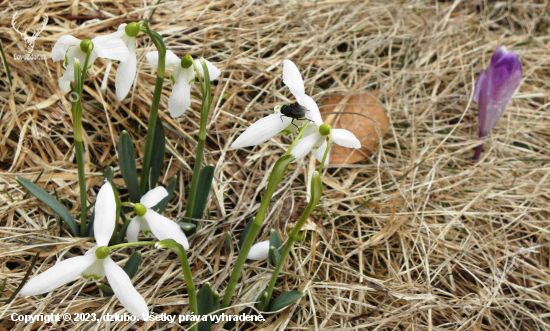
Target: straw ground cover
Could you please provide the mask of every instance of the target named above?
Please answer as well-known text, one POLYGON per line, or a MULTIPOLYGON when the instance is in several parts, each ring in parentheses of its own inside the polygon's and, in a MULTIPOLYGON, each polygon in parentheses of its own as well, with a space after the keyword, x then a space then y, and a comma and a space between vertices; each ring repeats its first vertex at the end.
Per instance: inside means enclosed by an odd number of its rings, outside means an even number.
MULTIPOLYGON (((13 76, 13 88, 2 69, 0 119, 0 281, 7 280, 0 308, 0 329, 25 329, 8 318, 13 313, 111 313, 124 311, 116 299, 102 296, 93 283, 74 282, 49 294, 46 298, 18 297, 8 305, 3 305, 20 284, 35 254, 40 253, 31 276, 52 266, 58 258, 79 255, 94 244, 92 239, 72 238, 46 207, 14 181, 17 175, 36 181, 38 185, 55 194, 75 216, 80 210, 70 117, 55 118, 57 103, 66 101, 56 85, 62 71, 60 62, 14 60, 13 54, 25 54, 23 39, 11 27, 12 14, 19 9, 22 22, 39 29, 42 14, 49 14, 49 23, 37 39, 33 54, 48 54, 59 36, 66 34, 89 38, 113 30, 122 22, 149 18, 156 7, 150 25, 164 36, 167 46, 180 55, 205 56, 224 72, 215 87, 205 160, 217 166, 207 216, 191 239, 189 258, 197 286, 209 281, 215 289, 224 289, 237 248, 224 249, 224 233, 231 230, 236 243, 244 226, 255 213, 267 181, 264 174, 291 141, 281 136, 256 148, 232 150, 228 147, 243 129, 278 105, 294 100, 281 80, 281 60, 293 59, 304 76, 306 91, 319 103, 332 96, 375 90, 391 122, 375 153, 356 165, 330 167, 323 172, 324 194, 298 245, 294 246, 274 293, 299 289, 307 294, 295 305, 260 324, 239 325, 240 329, 282 330, 286 329, 471 330, 548 330, 549 322, 549 166, 550 117, 547 112, 550 69, 547 5, 544 1, 215 1, 161 1, 155 8, 140 1, 3 2, 0 35, 13 76), (477 140, 477 106, 471 102, 473 82, 499 44, 517 52, 524 69, 524 82, 487 142, 480 163, 470 162, 477 140), (37 128, 48 134, 36 139, 37 128)), ((84 85, 84 121, 89 195, 95 195, 102 182, 102 169, 116 167, 115 183, 123 184, 117 165, 116 143, 122 129, 132 133, 138 153, 142 153, 155 76, 143 55, 154 48, 143 34, 138 40, 138 73, 131 97, 118 104, 113 90, 115 70, 111 70, 106 93, 100 91, 107 62, 96 62, 84 85)), ((160 114, 168 132, 163 186, 176 174, 179 180, 176 194, 165 214, 175 220, 182 220, 197 138, 199 104, 197 100, 183 118, 171 119, 166 108, 170 88, 164 88, 160 114)), ((183 314, 189 310, 176 255, 142 248, 143 262, 133 282, 155 313, 183 314)), ((315 165, 307 158, 293 165, 279 186, 259 239, 266 240, 272 227, 284 235, 302 211, 307 193, 305 177, 315 165)), ((240 304, 251 302, 268 280, 272 268, 263 262, 247 263, 243 272, 245 287, 239 285, 240 304)), ((138 322, 102 322, 101 329, 182 329, 186 326, 138 322)), ((95 329, 97 322, 61 322, 42 325, 42 330, 95 329)), ((116 250, 116 260, 124 262, 134 250, 116 250)))

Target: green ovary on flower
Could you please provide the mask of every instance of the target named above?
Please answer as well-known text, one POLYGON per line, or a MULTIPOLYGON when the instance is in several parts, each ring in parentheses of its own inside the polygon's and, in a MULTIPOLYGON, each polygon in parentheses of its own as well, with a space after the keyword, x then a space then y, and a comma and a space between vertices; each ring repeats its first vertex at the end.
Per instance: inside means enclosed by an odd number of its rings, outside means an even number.
POLYGON ((130 37, 135 37, 139 32, 139 27, 138 23, 134 22, 130 23, 125 26, 125 33, 130 37))
POLYGON ((328 124, 325 123, 319 126, 319 132, 320 134, 325 136, 329 135, 332 129, 332 127, 328 124))
POLYGON ((95 252, 96 257, 101 260, 106 258, 108 257, 110 253, 110 249, 109 248, 105 246, 100 246, 102 247, 98 247, 95 252))
POLYGON ((181 59, 181 67, 185 69, 186 69, 190 68, 193 64, 194 62, 192 57, 188 54, 181 59))
POLYGON ((135 213, 139 216, 143 216, 147 213, 147 209, 143 204, 137 203, 135 203, 133 208, 135 213))
POLYGON ((91 52, 93 50, 94 46, 92 41, 88 39, 85 39, 80 42, 80 49, 85 53, 91 52))

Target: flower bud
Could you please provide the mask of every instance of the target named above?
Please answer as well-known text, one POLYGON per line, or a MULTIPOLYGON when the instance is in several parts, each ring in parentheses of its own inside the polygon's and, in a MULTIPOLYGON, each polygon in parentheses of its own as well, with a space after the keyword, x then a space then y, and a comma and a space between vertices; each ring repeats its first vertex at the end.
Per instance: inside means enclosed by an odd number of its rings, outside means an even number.
POLYGON ((194 61, 193 61, 192 57, 188 54, 181 59, 181 67, 185 69, 186 69, 190 68, 193 64, 194 61))
POLYGON ((137 203, 133 206, 134 211, 137 215, 138 216, 143 216, 146 214, 147 210, 147 209, 143 204, 137 203))
POLYGON ((94 46, 92 41, 88 39, 85 39, 81 41, 80 45, 80 49, 85 53, 91 52, 93 50, 94 46))
POLYGON ((324 136, 326 136, 330 134, 331 130, 332 129, 330 125, 325 123, 319 126, 319 133, 324 136))
POLYGON ((130 37, 135 37, 139 32, 139 27, 138 23, 134 22, 130 23, 125 26, 125 33, 130 37))
POLYGON ((96 249, 95 254, 98 259, 104 259, 108 257, 110 253, 110 249, 109 248, 105 246, 101 246, 96 249))

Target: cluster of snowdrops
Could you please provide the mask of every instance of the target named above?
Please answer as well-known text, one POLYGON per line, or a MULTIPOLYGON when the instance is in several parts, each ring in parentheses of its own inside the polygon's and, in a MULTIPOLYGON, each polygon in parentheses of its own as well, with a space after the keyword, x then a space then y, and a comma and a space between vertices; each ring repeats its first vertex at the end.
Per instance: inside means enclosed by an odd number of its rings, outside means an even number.
MULTIPOLYGON (((175 188, 157 186, 156 149, 164 150, 164 128, 158 115, 161 91, 166 67, 173 67, 170 79, 173 88, 167 104, 172 117, 181 116, 191 105, 191 89, 197 79, 202 103, 196 155, 185 214, 191 230, 196 224, 196 218, 202 216, 201 205, 196 202, 205 200, 205 191, 198 189, 206 171, 202 165, 206 134, 206 125, 212 103, 211 82, 223 74, 215 65, 204 59, 193 59, 189 54, 180 58, 165 47, 162 37, 142 21, 119 25, 118 31, 89 40, 81 40, 69 35, 60 37, 53 48, 51 55, 53 62, 62 61, 66 72, 59 80, 59 87, 64 92, 77 93, 80 97, 73 102, 71 110, 74 129, 75 153, 78 167, 81 209, 79 229, 70 215, 29 181, 18 177, 21 184, 53 209, 67 225, 73 236, 94 236, 97 245, 81 256, 66 259, 31 279, 21 290, 21 295, 27 296, 48 293, 80 276, 98 283, 106 276, 112 291, 127 311, 142 320, 147 320, 150 311, 145 301, 132 284, 131 276, 111 259, 110 251, 124 247, 150 245, 162 249, 170 249, 177 254, 181 263, 189 300, 189 309, 192 314, 209 314, 222 312, 233 303, 235 289, 246 259, 260 260, 268 257, 274 269, 269 285, 256 296, 255 307, 260 311, 275 311, 289 305, 304 294, 298 291, 289 291, 272 300, 273 291, 279 274, 294 242, 299 239, 301 228, 322 196, 322 183, 319 174, 328 162, 328 151, 332 143, 351 148, 360 148, 361 144, 354 134, 344 129, 334 129, 323 121, 316 102, 305 93, 304 83, 297 67, 289 60, 283 60, 283 81, 297 101, 293 104, 276 106, 273 113, 257 121, 243 132, 232 144, 233 149, 265 143, 278 134, 290 135, 296 134, 286 153, 278 159, 271 169, 268 184, 256 216, 250 221, 242 235, 238 257, 234 264, 221 301, 218 293, 206 287, 207 304, 198 299, 186 253, 189 248, 189 242, 183 229, 178 223, 161 215, 175 188), (117 100, 121 101, 128 95, 136 76, 136 35, 145 33, 156 46, 157 51, 146 53, 146 59, 155 70, 157 78, 151 107, 140 180, 138 180, 134 157, 134 146, 127 132, 119 137, 119 164, 128 194, 122 202, 111 176, 106 175, 104 183, 97 195, 91 216, 86 212, 93 206, 88 206, 84 167, 82 124, 82 94, 86 74, 97 58, 120 62, 117 69, 115 83, 117 100), (310 176, 311 198, 284 243, 273 230, 268 241, 255 243, 271 199, 289 164, 306 156, 310 151, 319 162, 319 169, 310 176), (139 231, 159 241, 139 241, 139 231), (126 219, 125 214, 134 212, 134 217, 126 219), (292 107, 292 111, 281 111, 282 107, 292 107)), ((489 67, 477 80, 473 98, 479 104, 480 128, 479 139, 487 136, 504 110, 521 81, 522 69, 516 54, 501 46, 494 54, 489 67)), ((483 145, 479 145, 473 158, 478 159, 483 145)), ((190 328, 197 329, 196 323, 190 328)))

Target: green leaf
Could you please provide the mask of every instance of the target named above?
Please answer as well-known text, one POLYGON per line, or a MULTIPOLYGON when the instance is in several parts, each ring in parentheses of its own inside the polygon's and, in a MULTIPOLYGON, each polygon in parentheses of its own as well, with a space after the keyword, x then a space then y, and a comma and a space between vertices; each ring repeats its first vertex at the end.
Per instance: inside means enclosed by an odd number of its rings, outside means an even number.
MULTIPOLYGON (((207 283, 202 286, 197 295, 198 313, 199 316, 209 315, 214 309, 213 295, 210 283, 207 283)), ((209 331, 211 328, 212 321, 208 317, 207 321, 203 321, 199 322, 198 327, 198 331, 209 331)))
POLYGON ((127 228, 131 220, 132 219, 126 219, 126 217, 124 213, 121 213, 120 215, 124 222, 117 236, 116 243, 116 244, 120 244, 123 241, 127 231, 127 228))
POLYGON ((167 188, 168 196, 161 200, 157 205, 152 208, 159 213, 162 213, 167 206, 171 199, 174 193, 175 188, 177 180, 177 176, 173 176, 167 188))
POLYGON ((151 156, 150 167, 150 174, 149 181, 151 189, 155 187, 161 174, 163 167, 164 158, 165 154, 165 136, 164 127, 161 121, 160 116, 157 116, 156 126, 153 139, 153 144, 151 156))
POLYGON ((142 259, 142 256, 140 251, 135 251, 128 260, 123 268, 130 278, 134 277, 137 271, 142 259))
POLYGON ((269 252, 268 259, 270 264, 274 266, 276 266, 279 260, 280 256, 280 254, 278 250, 274 247, 270 247, 269 252))
POLYGON ((120 136, 118 144, 119 164, 121 172, 132 202, 137 203, 140 201, 141 196, 136 168, 134 148, 132 140, 130 136, 127 131, 123 131, 120 136))
POLYGON ((268 302, 267 291, 263 290, 257 298, 257 299, 255 300, 259 302, 255 305, 261 310, 263 310, 262 308, 267 306, 268 302))
MULTIPOLYGON (((5 278, 4 279, 2 286, 0 288, 0 298, 2 298, 5 288, 6 283, 8 278, 7 277, 5 278)), ((219 307, 219 302, 218 305, 219 307)), ((219 295, 218 296, 219 298, 219 295)))
POLYGON ((100 283, 96 283, 97 286, 105 296, 112 296, 114 295, 114 291, 111 288, 111 287, 105 284, 100 283))
POLYGON ((225 235, 225 247, 228 253, 231 252, 231 234, 229 230, 225 235))
POLYGON ((268 311, 273 312, 274 312, 278 311, 287 307, 297 300, 303 297, 304 293, 300 291, 292 290, 294 291, 289 291, 282 294, 275 299, 273 300, 268 309, 268 311))
POLYGON ((246 226, 241 235, 240 239, 238 243, 239 249, 241 249, 244 243, 252 225, 254 221, 254 218, 252 218, 246 226))
MULTIPOLYGON (((192 219, 202 219, 203 217, 212 183, 214 174, 215 166, 210 164, 202 168, 199 175, 199 183, 197 189, 196 196, 193 208, 192 219)), ((197 223, 196 220, 192 222, 197 223)))
POLYGON ((282 241, 280 237, 275 229, 272 229, 270 232, 270 247, 274 247, 280 251, 281 251, 282 247, 282 241))
POLYGON ((87 224, 85 233, 86 235, 86 237, 93 237, 94 235, 94 231, 95 213, 95 207, 90 217, 87 224))
MULTIPOLYGON (((212 293, 213 301, 213 311, 216 311, 220 309, 220 296, 218 292, 217 291, 213 291, 212 293)), ((218 312, 217 314, 219 314, 218 312)))
POLYGON ((65 223, 69 228, 69 230, 74 237, 78 237, 78 228, 75 221, 72 216, 66 208, 57 200, 43 189, 26 179, 21 177, 16 177, 16 179, 20 184, 41 201, 54 211, 65 223))
POLYGON ((194 230, 196 227, 196 225, 192 223, 178 222, 178 224, 182 230, 186 231, 184 232, 189 232, 194 230))
POLYGON ((113 182, 114 170, 112 166, 108 167, 110 168, 107 168, 104 174, 104 179, 105 179, 112 183, 113 182))

